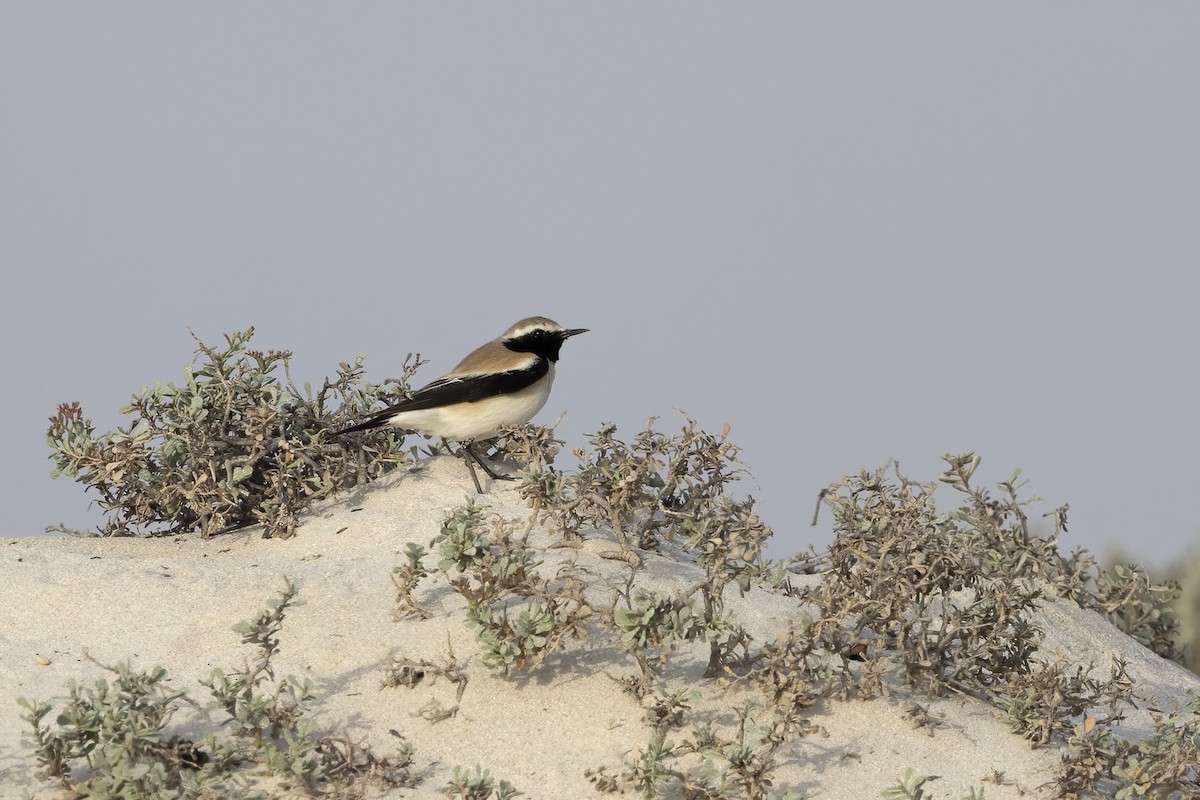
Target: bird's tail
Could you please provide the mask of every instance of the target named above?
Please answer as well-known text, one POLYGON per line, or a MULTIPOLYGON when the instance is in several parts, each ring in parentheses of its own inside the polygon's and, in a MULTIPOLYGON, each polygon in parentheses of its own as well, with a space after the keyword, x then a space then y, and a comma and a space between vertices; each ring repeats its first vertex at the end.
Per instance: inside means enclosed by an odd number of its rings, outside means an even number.
POLYGON ((355 424, 332 433, 333 437, 381 427, 387 423, 391 415, 389 414, 380 414, 355 424))

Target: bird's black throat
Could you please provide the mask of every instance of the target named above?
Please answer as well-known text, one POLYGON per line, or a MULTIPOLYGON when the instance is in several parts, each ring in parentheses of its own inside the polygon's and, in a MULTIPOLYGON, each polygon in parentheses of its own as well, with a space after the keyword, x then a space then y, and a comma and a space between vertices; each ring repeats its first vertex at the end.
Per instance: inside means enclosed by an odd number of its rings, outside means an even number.
POLYGON ((558 361, 564 338, 560 333, 537 329, 514 338, 502 341, 505 347, 516 352, 531 353, 552 362, 558 361))

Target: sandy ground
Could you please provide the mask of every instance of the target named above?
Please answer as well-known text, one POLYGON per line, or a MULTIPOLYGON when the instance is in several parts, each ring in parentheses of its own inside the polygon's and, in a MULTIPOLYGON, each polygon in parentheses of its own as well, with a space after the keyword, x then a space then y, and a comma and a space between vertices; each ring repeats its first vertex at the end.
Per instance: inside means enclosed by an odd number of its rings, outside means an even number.
MULTIPOLYGON (((344 725, 383 754, 394 748, 393 729, 414 743, 420 786, 371 793, 383 797, 439 798, 455 766, 481 764, 534 799, 599 797, 583 771, 606 764, 611 772, 650 736, 642 707, 613 680, 637 668, 610 636, 575 643, 533 674, 505 678, 473 661, 478 647, 462 616, 463 601, 443 584, 425 586, 417 597, 436 612, 431 619, 394 621, 395 594, 390 576, 409 542, 429 545, 447 512, 474 495, 461 461, 439 457, 411 473, 395 474, 318 509, 291 540, 264 540, 254 531, 209 539, 186 537, 159 540, 26 538, 0 541, 0 582, 4 596, 0 652, 0 797, 18 797, 26 789, 48 799, 60 793, 34 779, 34 760, 20 742, 26 727, 15 699, 63 697, 71 680, 89 682, 106 675, 98 665, 128 660, 138 667, 164 666, 173 684, 204 704, 210 695, 198 682, 216 667, 233 670, 252 654, 231 627, 261 610, 289 576, 297 582, 301 602, 286 618, 275 674, 311 679, 322 688, 316 708, 322 724, 344 725), (424 680, 414 688, 380 688, 391 656, 445 661, 452 650, 469 677, 458 715, 435 723, 418 715, 431 700, 453 707, 456 687, 445 679, 424 680)), ((771 796, 791 790, 804 797, 855 800, 877 796, 908 770, 941 776, 929 786, 936 798, 960 798, 972 787, 985 786, 988 799, 1052 796, 1046 784, 1061 754, 1053 748, 1033 749, 981 702, 954 697, 931 700, 896 687, 887 699, 822 704, 809 715, 817 730, 784 746, 771 796), (915 727, 905 713, 914 698, 944 721, 932 731, 915 727), (985 783, 997 770, 1005 775, 1002 784, 985 783)), ((1143 701, 1120 731, 1130 737, 1150 730, 1149 708, 1179 709, 1200 679, 1139 646, 1096 615, 1061 601, 1048 601, 1040 614, 1048 652, 1104 667, 1114 655, 1125 659, 1143 701)), ((691 723, 703 719, 728 720, 740 697, 702 679, 705 655, 702 646, 677 652, 665 675, 677 686, 697 689, 691 723)), ((757 639, 774 637, 799 615, 797 600, 755 589, 743 599, 731 592, 728 606, 757 639)), ((592 594, 607 598, 628 572, 618 563, 598 556, 613 543, 596 537, 579 549, 547 549, 545 571, 570 560, 588 570, 592 594)), ((691 586, 699 570, 669 553, 648 555, 639 580, 650 586, 691 586)), ((494 513, 525 523, 530 511, 510 487, 497 484, 483 500, 494 513)), ((176 722, 184 735, 202 721, 183 715, 176 722)))

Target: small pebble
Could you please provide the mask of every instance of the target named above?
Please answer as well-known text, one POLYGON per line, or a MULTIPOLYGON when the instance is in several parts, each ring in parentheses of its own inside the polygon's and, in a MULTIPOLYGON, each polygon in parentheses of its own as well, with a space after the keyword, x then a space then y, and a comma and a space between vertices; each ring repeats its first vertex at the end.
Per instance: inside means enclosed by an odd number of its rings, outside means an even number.
POLYGON ((51 664, 51 660, 45 656, 37 655, 34 658, 35 663, 45 666, 51 664))

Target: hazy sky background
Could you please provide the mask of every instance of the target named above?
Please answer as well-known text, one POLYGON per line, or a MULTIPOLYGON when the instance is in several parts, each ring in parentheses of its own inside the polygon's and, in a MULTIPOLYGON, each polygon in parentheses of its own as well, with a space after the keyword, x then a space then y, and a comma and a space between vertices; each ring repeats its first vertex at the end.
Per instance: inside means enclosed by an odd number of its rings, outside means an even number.
POLYGON ((518 318, 537 313, 593 332, 568 342, 543 422, 569 412, 559 431, 572 447, 607 419, 630 436, 652 415, 675 428, 679 406, 712 430, 728 422, 760 484, 761 514, 776 530, 775 556, 830 540, 830 515, 808 527, 817 490, 843 475, 896 458, 910 478, 935 479, 943 452, 978 451, 988 484, 1021 467, 1045 510, 1071 503, 1069 548, 1119 549, 1161 565, 1197 544, 1200 269, 1200 6, 1189 4, 1030 3, 604 4, 4 3, 0 8, 0 260, 4 264, 3 535, 31 535, 54 523, 86 527, 100 518, 80 483, 50 479, 45 424, 58 403, 78 399, 101 431, 125 422, 117 411, 142 384, 178 379, 194 348, 188 326, 206 341, 254 324, 257 347, 293 349, 295 377, 316 383, 362 351, 372 379, 394 375, 410 350, 432 360, 418 379, 432 379, 518 318))

